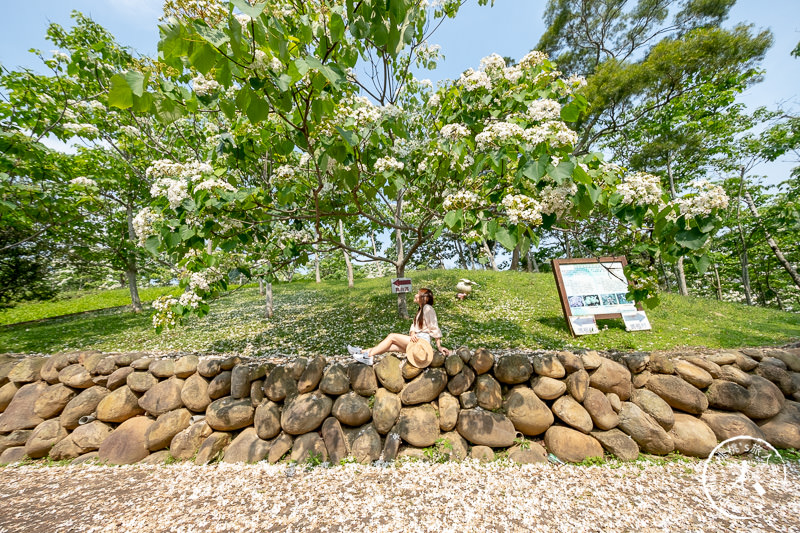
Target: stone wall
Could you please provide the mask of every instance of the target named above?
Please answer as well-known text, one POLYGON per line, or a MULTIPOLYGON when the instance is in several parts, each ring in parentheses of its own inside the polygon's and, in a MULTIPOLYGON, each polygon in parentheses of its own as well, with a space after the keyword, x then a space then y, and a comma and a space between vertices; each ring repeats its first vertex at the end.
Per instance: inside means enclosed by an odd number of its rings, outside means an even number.
POLYGON ((510 459, 521 463, 545 461, 547 451, 570 463, 609 453, 623 460, 634 460, 639 453, 666 454, 676 450, 689 456, 706 457, 718 441, 744 434, 765 439, 777 448, 800 448, 800 349, 747 349, 706 354, 688 353, 671 357, 641 353, 605 357, 595 353, 508 354, 497 358, 484 348, 473 351, 463 347, 447 358, 437 353, 431 368, 419 370, 388 354, 373 367, 353 362, 329 362, 323 357, 301 358, 279 365, 252 360, 206 357, 159 358, 137 353, 78 352, 26 358, 0 357, 0 463, 13 463, 25 457, 83 461, 95 458, 109 463, 162 462, 171 457, 203 464, 216 460, 235 462, 323 459, 336 463, 348 456, 362 462, 424 455, 423 448, 434 447, 439 457, 492 459, 497 450, 506 450, 510 459))

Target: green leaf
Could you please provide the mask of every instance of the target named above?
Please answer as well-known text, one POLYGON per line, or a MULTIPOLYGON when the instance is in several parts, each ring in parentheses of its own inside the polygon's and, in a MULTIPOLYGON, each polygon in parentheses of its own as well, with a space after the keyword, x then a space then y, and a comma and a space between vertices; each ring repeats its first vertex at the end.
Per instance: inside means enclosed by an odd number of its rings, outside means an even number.
POLYGON ((455 229, 456 225, 461 221, 462 211, 460 210, 450 211, 445 215, 444 220, 445 224, 451 229, 455 229))
POLYGON ((711 263, 711 259, 709 254, 705 254, 699 257, 691 256, 692 263, 695 267, 700 275, 704 275, 711 263))
POLYGON ((676 234, 675 241, 680 245, 691 250, 696 250, 701 249, 710 235, 702 232, 696 228, 693 228, 689 230, 680 231, 676 234))
POLYGON ((223 47, 226 43, 230 41, 230 37, 225 33, 217 29, 209 27, 201 21, 194 21, 193 25, 198 34, 205 40, 218 49, 223 47))
POLYGON ((249 16, 254 19, 259 17, 266 7, 268 2, 262 2, 255 5, 251 5, 245 0, 231 0, 232 4, 236 7, 243 13, 249 16))
POLYGON ((575 166, 571 161, 561 161, 558 166, 553 169, 549 174, 557 184, 561 184, 565 181, 570 179, 574 170, 575 166))
POLYGON ((506 228, 501 228, 496 231, 495 235, 495 239, 504 247, 508 250, 511 251, 516 247, 517 243, 517 239, 516 235, 511 232, 506 228))
POLYGON ((331 33, 331 37, 333 41, 339 41, 343 39, 345 28, 344 21, 340 15, 336 13, 332 13, 331 16, 329 28, 331 33))
POLYGON ((141 97, 143 94, 144 89, 145 77, 142 73, 134 71, 128 71, 124 76, 128 86, 134 95, 141 97))
POLYGON ((182 241, 187 241, 195 235, 195 231, 193 228, 183 225, 179 228, 179 234, 182 241))
POLYGON ((146 239, 145 244, 145 248, 154 256, 158 255, 159 248, 160 244, 160 238, 156 235, 151 235, 146 239))
POLYGON ((200 73, 205 74, 209 72, 215 65, 219 56, 217 51, 206 43, 198 43, 190 57, 190 62, 200 73))
POLYGON ((336 126, 336 129, 344 139, 350 147, 354 147, 359 144, 359 140, 357 136, 353 131, 345 130, 339 126, 336 126))
POLYGON ((109 106, 121 109, 129 109, 133 104, 133 93, 125 77, 120 74, 116 74, 111 79, 111 87, 108 98, 109 106))
POLYGON ((561 117, 564 122, 573 122, 577 121, 580 115, 580 107, 572 103, 570 103, 562 108, 560 114, 561 117))
POLYGON ((257 124, 267 119, 269 112, 269 104, 263 99, 254 94, 251 99, 246 111, 247 117, 252 124, 257 124))

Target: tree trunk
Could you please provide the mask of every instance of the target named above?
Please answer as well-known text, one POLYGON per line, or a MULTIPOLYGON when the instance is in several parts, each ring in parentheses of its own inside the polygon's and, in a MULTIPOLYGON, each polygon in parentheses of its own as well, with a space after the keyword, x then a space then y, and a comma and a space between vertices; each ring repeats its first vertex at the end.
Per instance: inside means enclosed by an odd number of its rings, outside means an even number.
POLYGON ((671 289, 671 285, 669 281, 668 275, 664 266, 663 259, 660 255, 659 258, 659 267, 662 275, 664 279, 664 288, 668 293, 671 289))
POLYGON ((677 262, 675 266, 675 270, 678 286, 679 294, 683 296, 688 296, 688 289, 686 283, 684 268, 684 257, 680 257, 677 262))
POLYGON ((715 261, 713 264, 713 268, 716 282, 716 294, 717 300, 722 301, 722 294, 721 283, 717 265, 715 261))
POLYGON ((453 241, 457 251, 459 259, 459 266, 463 269, 467 269, 466 259, 463 252, 463 248, 460 243, 459 239, 454 236, 453 241))
MULTIPOLYGON (((406 299, 406 293, 397 293, 397 304, 399 318, 408 319, 409 317, 406 299)), ((396 268, 396 274, 397 278, 404 278, 404 265, 398 265, 396 268)))
MULTIPOLYGON (((347 250, 343 249, 343 252, 347 271, 348 287, 353 289, 354 285, 353 269, 349 253, 347 250)), ((345 246, 346 244, 343 222, 340 218, 339 223, 340 240, 342 245, 345 246)))
POLYGON ((320 260, 318 248, 318 244, 314 244, 314 255, 315 275, 315 279, 316 283, 321 283, 320 266, 320 260))
POLYGON ((767 243, 783 268, 789 275, 793 281, 796 287, 800 289, 800 275, 794 267, 789 263, 766 227, 763 223, 760 215, 748 190, 744 189, 744 197, 752 215, 763 230, 766 237, 767 243))
POLYGON ((533 265, 534 272, 539 273, 540 273, 540 270, 538 262, 536 258, 535 253, 531 252, 530 251, 530 255, 531 261, 533 265))
POLYGON ((742 285, 745 293, 746 301, 747 305, 751 306, 753 305, 749 273, 749 264, 747 250, 747 245, 744 232, 741 221, 740 209, 744 187, 744 183, 745 167, 741 167, 740 172, 740 182, 739 197, 737 203, 737 222, 741 248, 740 256, 742 285))
POLYGON ((125 273, 127 278, 131 299, 131 303, 132 311, 137 313, 142 311, 142 305, 138 291, 137 279, 138 275, 138 271, 135 250, 137 239, 133 224, 133 212, 132 205, 128 204, 126 208, 128 235, 131 245, 131 249, 126 252, 126 266, 125 273))
POLYGON ((273 316, 273 296, 272 283, 265 283, 265 317, 270 320, 273 316))
POLYGON ((467 249, 469 253, 470 267, 471 270, 476 270, 475 262, 472 247, 473 246, 467 245, 467 249))
MULTIPOLYGON (((404 277, 406 260, 404 252, 402 231, 398 228, 395 233, 397 253, 396 274, 398 278, 404 277)), ((398 316, 403 319, 408 319, 409 317, 405 293, 397 293, 397 304, 398 316)), ((402 216, 403 189, 398 192, 395 213, 395 225, 399 226, 402 216)))
POLYGON ((512 252, 512 256, 510 268, 511 271, 515 271, 519 269, 519 265, 521 249, 521 246, 518 244, 512 252))
POLYGON ((487 256, 490 264, 493 271, 499 271, 495 261, 495 257, 493 253, 489 247, 487 241, 482 238, 483 248, 487 256))
POLYGON ((264 280, 260 278, 259 279, 258 281, 259 285, 259 295, 261 296, 265 296, 265 287, 264 280))
POLYGON ((568 259, 572 259, 572 254, 570 245, 569 240, 569 235, 566 233, 563 234, 564 238, 565 254, 566 255, 568 259))

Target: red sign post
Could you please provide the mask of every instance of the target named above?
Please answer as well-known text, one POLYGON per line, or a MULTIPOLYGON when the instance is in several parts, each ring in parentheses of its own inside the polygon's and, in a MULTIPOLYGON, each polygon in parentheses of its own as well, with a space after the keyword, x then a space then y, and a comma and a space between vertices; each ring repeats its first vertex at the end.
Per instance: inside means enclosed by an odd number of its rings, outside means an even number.
POLYGON ((395 278, 391 280, 391 285, 392 293, 408 293, 412 291, 412 283, 411 279, 407 278, 395 278))

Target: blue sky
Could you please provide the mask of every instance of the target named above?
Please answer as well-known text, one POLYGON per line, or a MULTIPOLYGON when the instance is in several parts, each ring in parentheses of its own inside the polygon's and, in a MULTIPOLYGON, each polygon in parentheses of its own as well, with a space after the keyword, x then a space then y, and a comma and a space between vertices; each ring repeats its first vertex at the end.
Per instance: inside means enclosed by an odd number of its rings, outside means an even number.
MULTIPOLYGON (((70 11, 77 10, 89 15, 109 30, 120 42, 143 54, 155 55, 158 37, 157 20, 161 13, 162 0, 26 0, 6 3, 4 19, 0 22, 0 62, 9 69, 23 66, 35 69, 39 66, 38 59, 27 51, 36 47, 47 53, 54 47, 43 38, 49 22, 71 25, 70 11)), ((494 8, 477 6, 477 0, 469 0, 456 19, 446 21, 430 41, 441 45, 445 58, 436 71, 419 75, 434 80, 457 77, 465 68, 476 68, 481 58, 495 52, 505 56, 520 58, 535 45, 544 29, 542 17, 546 0, 496 0, 494 8)), ((748 90, 741 100, 750 107, 780 105, 789 110, 800 112, 800 60, 788 55, 800 39, 800 0, 738 0, 727 23, 748 22, 773 31, 775 42, 763 63, 766 73, 764 81, 748 90)), ((776 183, 786 178, 793 164, 786 162, 782 164, 764 165, 755 171, 768 175, 768 183, 776 183)))

